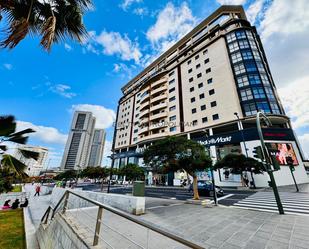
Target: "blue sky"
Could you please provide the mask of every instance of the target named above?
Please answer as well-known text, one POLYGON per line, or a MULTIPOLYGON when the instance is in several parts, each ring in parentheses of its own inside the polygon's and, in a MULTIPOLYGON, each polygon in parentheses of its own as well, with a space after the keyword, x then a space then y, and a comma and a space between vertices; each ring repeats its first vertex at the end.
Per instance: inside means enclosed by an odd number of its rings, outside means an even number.
MULTIPOLYGON (((94 9, 85 14, 84 21, 90 36, 82 45, 68 40, 65 43, 54 45, 50 54, 43 51, 39 46, 39 40, 35 37, 27 37, 13 51, 0 50, 0 82, 2 89, 0 96, 0 114, 13 114, 19 122, 19 128, 32 127, 38 131, 31 137, 29 144, 50 147, 50 167, 59 165, 74 109, 93 111, 97 118, 98 127, 107 129, 106 157, 112 141, 113 129, 112 125, 121 92, 120 88, 146 65, 168 47, 175 42, 222 4, 226 3, 237 4, 244 4, 248 17, 257 27, 261 35, 279 93, 287 112, 291 117, 305 152, 309 155, 309 115, 308 110, 309 84, 308 59, 309 49, 307 43, 309 26, 308 1, 299 0, 291 6, 292 1, 286 0, 207 0, 170 1, 156 0, 94 0, 94 9)), ((109 161, 105 158, 103 164, 109 161)))

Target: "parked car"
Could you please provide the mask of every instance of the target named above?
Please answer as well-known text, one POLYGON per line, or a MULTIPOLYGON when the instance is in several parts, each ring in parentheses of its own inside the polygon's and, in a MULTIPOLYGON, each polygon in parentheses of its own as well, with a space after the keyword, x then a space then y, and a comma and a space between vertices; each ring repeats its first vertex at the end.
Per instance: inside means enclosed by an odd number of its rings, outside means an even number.
MULTIPOLYGON (((213 195, 213 186, 212 181, 204 180, 198 180, 198 191, 200 195, 211 196, 213 195)), ((224 192, 222 188, 216 185, 215 187, 217 195, 218 196, 223 196, 224 194, 224 192)), ((189 192, 193 192, 193 184, 190 184, 189 191, 189 192)))

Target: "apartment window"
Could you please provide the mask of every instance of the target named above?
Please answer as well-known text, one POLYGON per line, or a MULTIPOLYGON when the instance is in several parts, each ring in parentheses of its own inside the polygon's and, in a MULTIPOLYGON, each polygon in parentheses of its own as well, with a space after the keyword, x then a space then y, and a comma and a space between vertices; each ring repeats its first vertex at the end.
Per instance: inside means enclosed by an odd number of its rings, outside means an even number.
POLYGON ((248 75, 250 85, 257 85, 261 84, 261 81, 259 75, 255 74, 252 74, 248 75))
POLYGON ((211 95, 215 94, 215 90, 214 89, 210 89, 212 90, 209 90, 209 95, 211 95))
POLYGON ((204 60, 204 64, 210 63, 209 62, 209 58, 208 58, 204 60))
POLYGON ((205 55, 209 52, 208 51, 207 49, 203 51, 203 55, 205 55))
POLYGON ((246 30, 247 37, 250 39, 254 39, 254 38, 251 31, 246 30))
POLYGON ((202 77, 202 73, 198 73, 200 74, 197 74, 197 78, 198 78, 202 77))
POLYGON ((255 115, 257 112, 256 108, 255 103, 250 103, 243 105, 243 106, 245 113, 245 115, 255 115))
POLYGON ((248 77, 246 75, 244 76, 237 77, 237 81, 238 87, 243 87, 249 85, 248 77))
POLYGON ((244 49, 249 48, 249 44, 247 40, 241 40, 240 42, 239 40, 239 45, 240 49, 244 49))
POLYGON ((256 50, 252 50, 253 55, 255 59, 260 60, 261 58, 259 52, 256 50))
POLYGON ((271 88, 266 86, 265 85, 265 90, 266 94, 269 99, 274 100, 275 98, 274 94, 271 88))
POLYGON ((273 102, 272 103, 271 101, 270 106, 272 110, 272 113, 279 114, 281 114, 280 110, 277 104, 273 102))
POLYGON ((219 115, 218 114, 214 114, 213 116, 212 114, 212 119, 214 120, 218 120, 219 119, 219 115))
POLYGON ((257 70, 256 64, 253 62, 245 62, 245 65, 247 72, 256 72, 257 70))
POLYGON ((191 99, 191 103, 195 102, 195 97, 194 97, 192 98, 191 99))
POLYGON ((195 126, 199 123, 198 122, 197 120, 193 120, 192 123, 193 126, 195 126))
POLYGON ((250 40, 249 43, 250 41, 250 45, 252 49, 257 49, 257 47, 254 41, 255 40, 250 40))
POLYGON ((206 110, 206 105, 201 105, 200 107, 201 111, 206 110))
POLYGON ((241 99, 244 101, 248 100, 253 99, 253 97, 251 89, 245 89, 240 91, 241 99))
POLYGON ((136 129, 135 128, 134 133, 137 133, 138 131, 138 129, 136 129))
POLYGON ((242 57, 240 52, 235 52, 237 53, 233 53, 231 56, 233 65, 234 64, 238 62, 241 61, 242 61, 242 57))
POLYGON ((235 74, 238 75, 246 72, 245 67, 243 63, 239 63, 241 64, 234 65, 235 74))
POLYGON ((191 67, 188 71, 188 73, 191 73, 192 72, 192 68, 191 67))
POLYGON ((169 120, 169 121, 173 121, 176 120, 176 115, 174 115, 170 117, 169 120))
POLYGON ((199 59, 199 55, 196 55, 195 58, 195 60, 199 59))
POLYGON ((233 33, 229 33, 226 37, 227 37, 228 44, 229 43, 236 40, 236 36, 234 32, 233 33))
POLYGON ((176 126, 172 127, 170 127, 170 132, 175 132, 176 130, 176 126))
POLYGON ((211 78, 207 80, 207 83, 210 84, 213 82, 213 79, 211 78))
POLYGON ((191 64, 191 60, 188 60, 187 63, 187 65, 191 64))
POLYGON ((176 106, 171 106, 169 109, 169 111, 172 111, 176 109, 176 106))
POLYGON ((242 54, 244 60, 246 60, 253 59, 253 55, 251 51, 245 50, 247 51, 242 51, 241 55, 242 54))
POLYGON ((212 107, 218 106, 217 105, 216 101, 213 101, 209 104, 211 104, 211 108, 212 107))
POLYGON ((269 85, 270 83, 268 78, 266 74, 260 74, 261 78, 262 81, 264 85, 269 85))
POLYGON ((202 119, 202 123, 204 123, 208 122, 208 118, 207 117, 203 117, 202 119))
POLYGON ((200 64, 197 64, 196 67, 196 69, 200 68, 200 64))
POLYGON ((193 92, 194 91, 194 87, 191 87, 190 90, 190 92, 193 92))
POLYGON ((136 118, 139 117, 139 114, 136 114, 135 116, 136 118))
POLYGON ((239 50, 238 42, 236 41, 233 42, 228 45, 230 52, 233 52, 239 50))
POLYGON ((194 108, 191 110, 192 114, 196 113, 196 108, 194 108))
POLYGON ((171 93, 175 91, 175 87, 174 87, 170 89, 169 88, 169 93, 171 93))
POLYGON ((193 81, 193 77, 191 77, 190 79, 189 77, 189 82, 192 82, 193 81))
POLYGON ((240 30, 235 32, 237 39, 246 39, 246 35, 244 30, 240 30))
POLYGON ((203 93, 199 95, 200 100, 201 99, 205 98, 205 94, 203 93))
POLYGON ((134 143, 136 140, 137 142, 137 137, 133 138, 134 143))
POLYGON ((175 81, 175 79, 173 79, 169 81, 169 84, 173 84, 175 81))
POLYGON ((169 77, 172 77, 170 76, 174 75, 175 71, 173 71, 169 73, 169 77))
POLYGON ((256 62, 258 70, 259 70, 259 72, 265 73, 265 69, 263 64, 260 62, 256 62))
POLYGON ((254 98, 258 99, 261 98, 265 98, 265 93, 263 89, 264 88, 258 87, 254 87, 253 89, 252 87, 254 98))
POLYGON ((174 100, 176 99, 174 95, 173 97, 169 98, 169 102, 176 101, 174 100))
POLYGON ((257 105, 258 110, 262 110, 266 113, 270 113, 270 108, 267 102, 265 101, 266 102, 262 101, 264 102, 258 102, 256 103, 257 105))
POLYGON ((203 87, 203 83, 199 83, 198 86, 198 88, 202 88, 203 87))
POLYGON ((207 68, 206 70, 206 74, 211 72, 211 68, 207 68))

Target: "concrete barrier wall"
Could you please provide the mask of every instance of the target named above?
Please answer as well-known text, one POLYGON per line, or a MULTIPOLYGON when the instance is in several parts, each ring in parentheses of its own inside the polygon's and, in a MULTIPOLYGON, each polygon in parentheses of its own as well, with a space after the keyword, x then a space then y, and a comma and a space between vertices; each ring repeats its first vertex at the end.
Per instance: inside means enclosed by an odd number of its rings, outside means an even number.
POLYGON ((60 214, 56 214, 52 222, 48 225, 40 225, 36 233, 38 241, 40 248, 49 249, 88 249, 89 247, 74 231, 68 224, 60 214))
MULTIPOLYGON (((78 190, 72 190, 82 196, 95 200, 103 204, 105 204, 115 208, 117 208, 128 213, 136 215, 140 215, 145 213, 145 197, 138 197, 125 195, 113 194, 102 193, 86 191, 78 190)), ((71 194, 68 201, 68 209, 72 209, 77 208, 94 206, 94 205, 71 194)), ((52 206, 55 206, 63 195, 66 189, 60 188, 54 188, 52 192, 51 199, 52 206)))

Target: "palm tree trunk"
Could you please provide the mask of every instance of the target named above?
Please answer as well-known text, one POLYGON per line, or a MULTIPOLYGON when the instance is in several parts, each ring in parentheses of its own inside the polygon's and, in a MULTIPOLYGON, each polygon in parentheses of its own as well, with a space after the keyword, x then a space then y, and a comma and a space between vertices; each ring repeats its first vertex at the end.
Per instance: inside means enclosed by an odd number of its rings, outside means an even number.
POLYGON ((199 200, 199 198, 200 200, 198 191, 197 180, 198 180, 196 175, 194 173, 193 178, 193 192, 194 194, 193 199, 195 200, 199 200))

